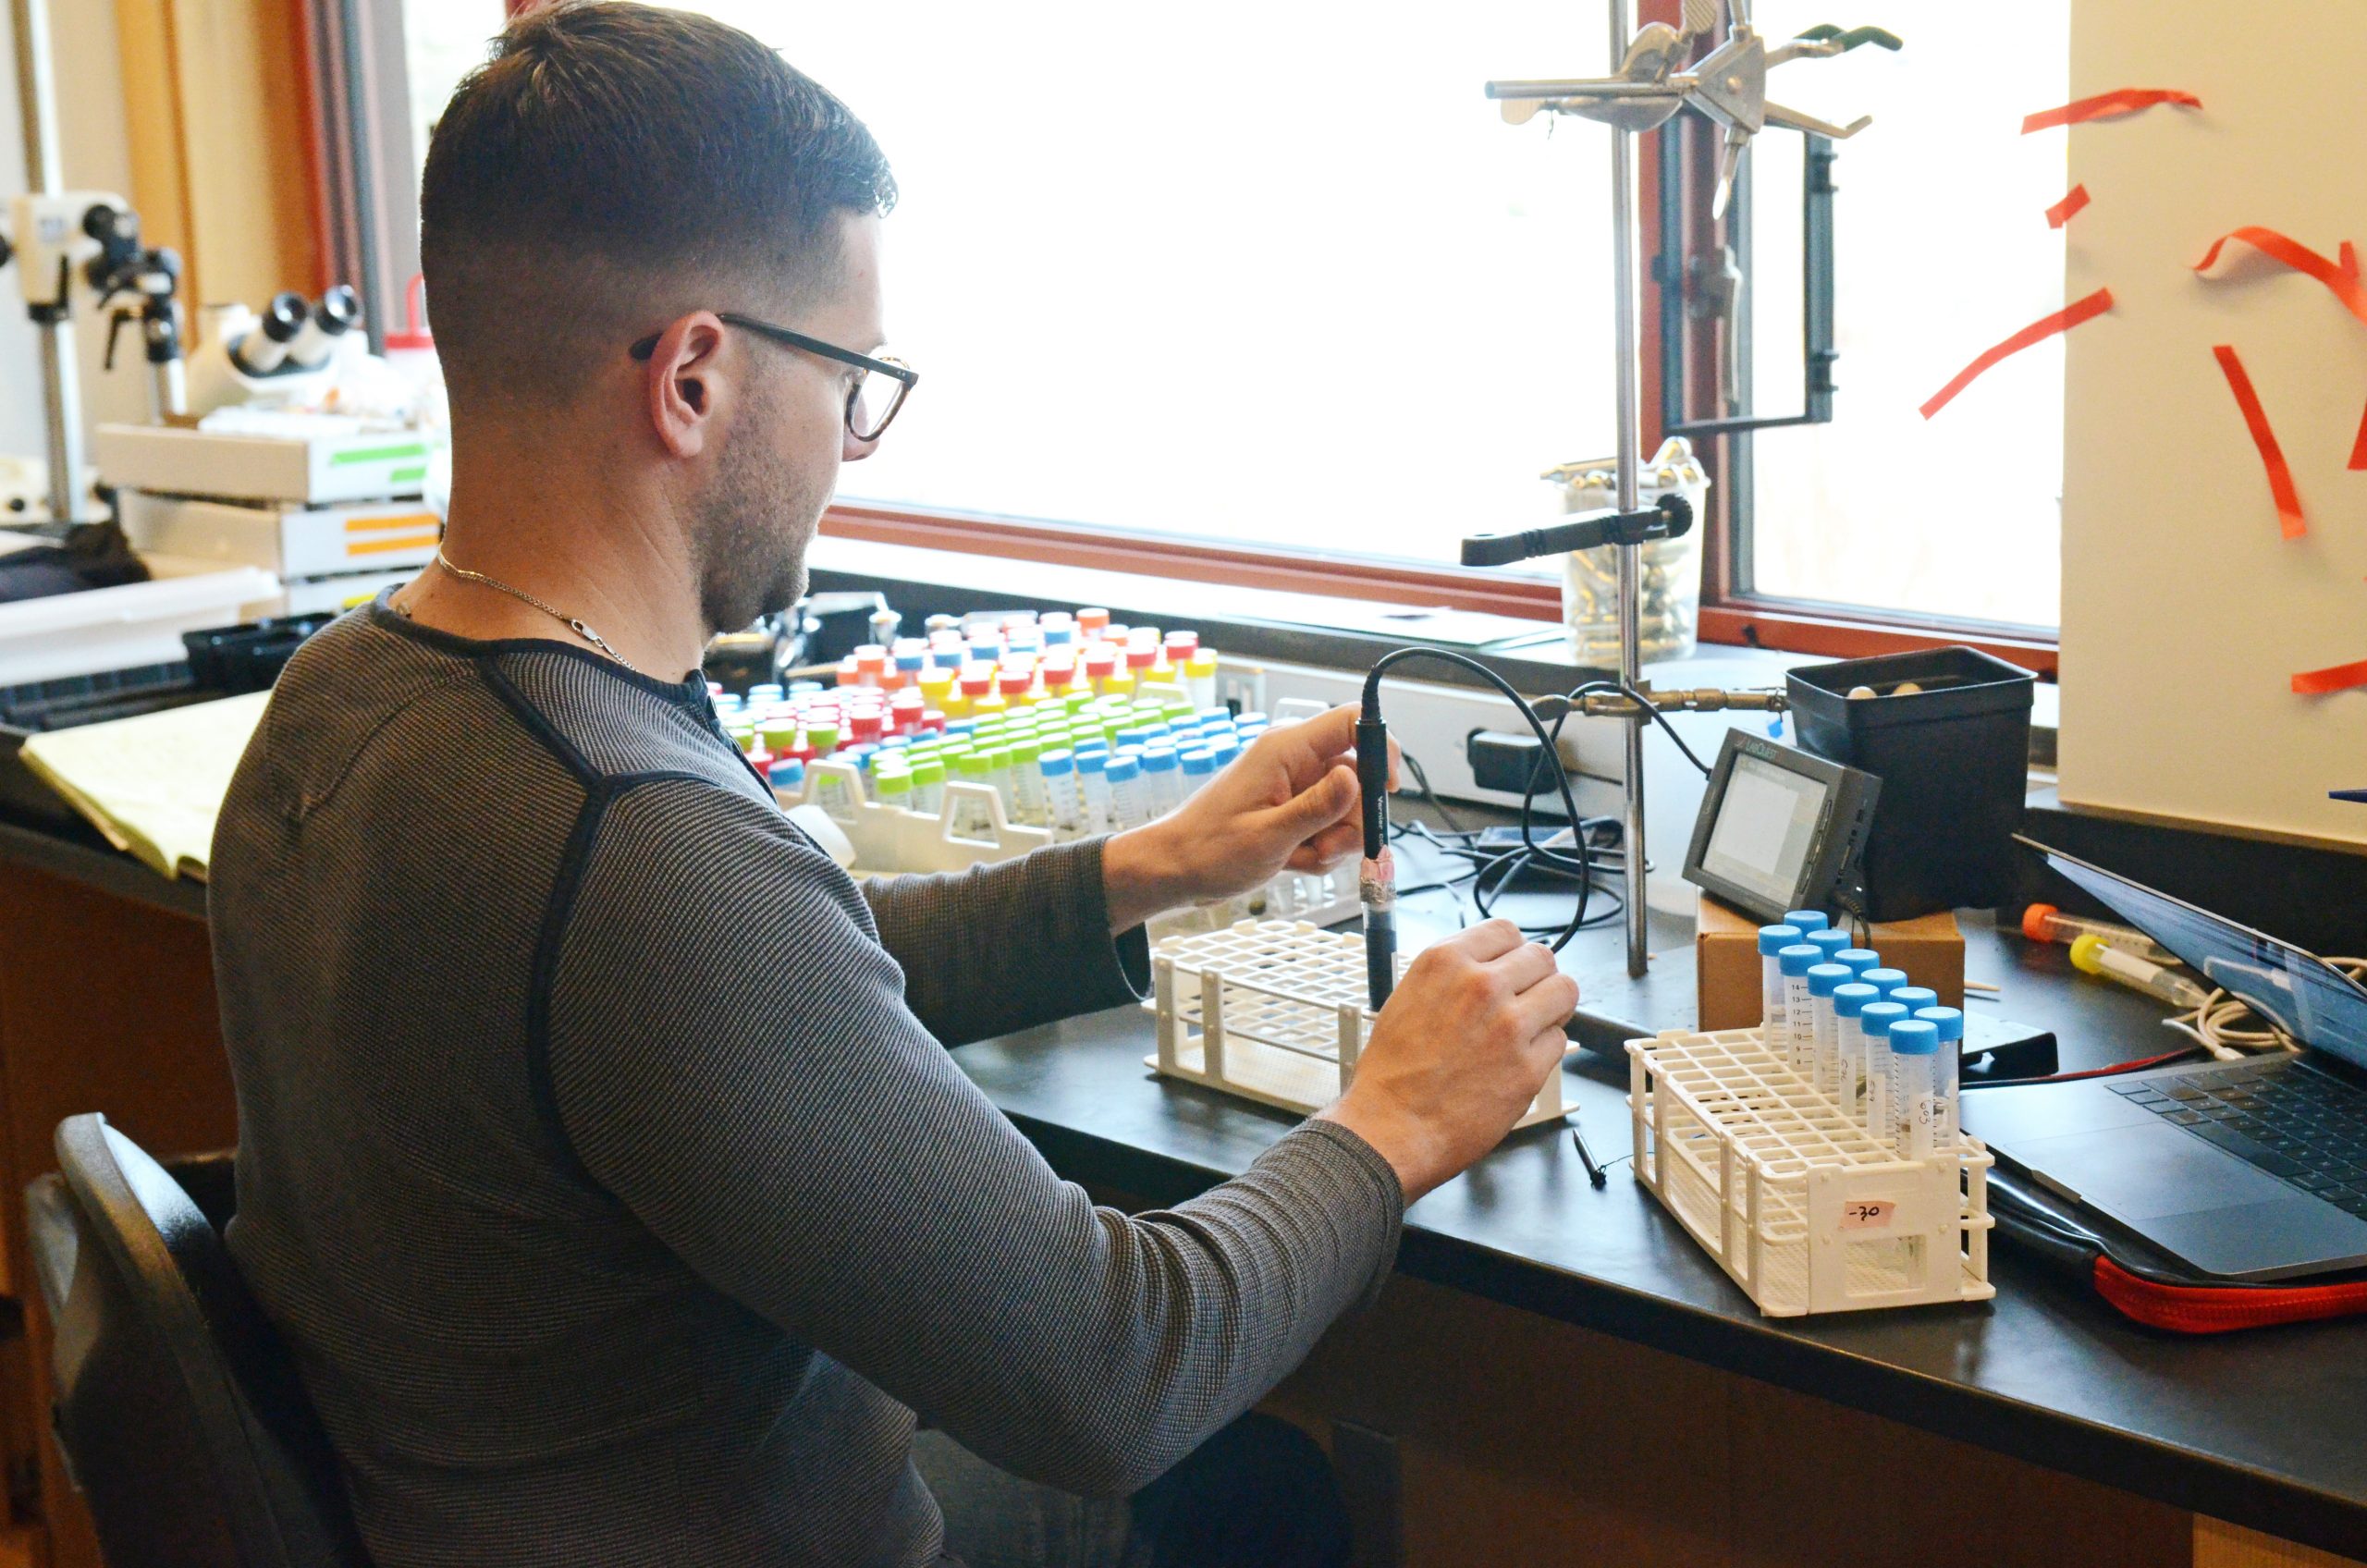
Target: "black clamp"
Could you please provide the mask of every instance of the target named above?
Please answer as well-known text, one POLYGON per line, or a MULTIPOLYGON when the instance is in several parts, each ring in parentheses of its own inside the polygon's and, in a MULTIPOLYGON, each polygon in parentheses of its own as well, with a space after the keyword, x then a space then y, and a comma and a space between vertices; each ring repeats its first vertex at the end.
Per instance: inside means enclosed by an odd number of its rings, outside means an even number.
POLYGON ((1484 533, 1465 537, 1461 546, 1461 564, 1467 567, 1499 566, 1539 557, 1614 545, 1636 545, 1684 536, 1693 526, 1695 512, 1684 496, 1673 493, 1660 496, 1652 506, 1630 513, 1610 509, 1585 514, 1560 524, 1510 533, 1484 533))

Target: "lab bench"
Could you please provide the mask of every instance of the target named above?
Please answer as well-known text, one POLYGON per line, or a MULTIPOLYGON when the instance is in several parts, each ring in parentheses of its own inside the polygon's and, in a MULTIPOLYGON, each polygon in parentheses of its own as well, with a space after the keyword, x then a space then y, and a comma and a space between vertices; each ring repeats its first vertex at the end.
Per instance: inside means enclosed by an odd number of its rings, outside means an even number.
MULTIPOLYGON (((1993 1253, 1994 1303, 1803 1319, 1765 1319, 1629 1174, 1624 1064, 1591 1051, 1572 1059, 1564 1085, 1611 1182, 1592 1189, 1564 1130, 1526 1131, 1409 1211, 1394 1278, 1373 1310, 1341 1324, 1269 1403, 1331 1445, 1371 1562, 1785 1564, 2304 1564, 2367 1555, 2367 1322, 2305 1325, 2198 1341, 2145 1330, 2001 1246, 1993 1253)), ((229 1144, 235 1121, 207 958, 202 888, 165 880, 87 838, 0 823, 0 1225, 14 1296, 25 1293, 22 1183, 50 1166, 51 1130, 65 1114, 97 1109, 160 1155, 229 1144)), ((1293 1123, 1290 1116, 1149 1073, 1150 1014, 1122 1008, 958 1048, 955 1060, 1067 1177, 1136 1207, 1171 1204, 1242 1171, 1293 1123)), ((1967 974, 2002 989, 1968 1006, 2055 1029, 2068 1068, 2162 1049, 2159 1016, 2141 998, 2072 974, 2057 949, 2033 947, 1971 923, 1967 974)), ((20 1493, 43 1492, 57 1568, 98 1561, 52 1462, 31 1482, 46 1395, 46 1329, 37 1317, 0 1351, 0 1419, 20 1493)), ((1584 935, 1565 961, 1581 976, 1617 966, 1619 931, 1584 935)), ((1655 949, 1686 951, 1685 923, 1655 916, 1655 949)))

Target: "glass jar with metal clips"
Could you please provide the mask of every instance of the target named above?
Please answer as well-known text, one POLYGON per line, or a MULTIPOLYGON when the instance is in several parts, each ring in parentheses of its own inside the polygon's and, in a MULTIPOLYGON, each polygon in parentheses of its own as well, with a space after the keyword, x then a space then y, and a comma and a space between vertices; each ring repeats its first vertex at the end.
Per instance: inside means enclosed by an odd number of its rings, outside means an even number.
MULTIPOLYGON (((1702 522, 1678 538, 1645 543, 1640 547, 1640 652, 1645 662, 1687 656, 1695 651, 1700 597, 1702 522)), ((1616 545, 1569 553, 1565 557, 1563 599, 1565 625, 1574 656, 1587 664, 1615 668, 1620 658, 1616 545)), ((1697 519, 1703 519, 1709 481, 1686 439, 1680 437, 1667 440, 1640 473, 1637 506, 1647 508, 1663 494, 1680 493, 1692 504, 1697 519)), ((1575 513, 1611 508, 1615 503, 1615 471, 1611 459, 1559 465, 1540 477, 1562 485, 1564 511, 1575 513)))

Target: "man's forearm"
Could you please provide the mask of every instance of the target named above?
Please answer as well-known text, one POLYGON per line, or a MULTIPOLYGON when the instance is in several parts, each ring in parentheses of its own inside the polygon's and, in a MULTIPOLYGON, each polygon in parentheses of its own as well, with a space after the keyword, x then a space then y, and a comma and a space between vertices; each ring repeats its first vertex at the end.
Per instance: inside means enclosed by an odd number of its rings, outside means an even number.
POLYGON ((1128 931, 1159 913, 1199 898, 1198 880, 1170 832, 1168 821, 1116 834, 1104 841, 1102 855, 1103 884, 1111 934, 1128 931))

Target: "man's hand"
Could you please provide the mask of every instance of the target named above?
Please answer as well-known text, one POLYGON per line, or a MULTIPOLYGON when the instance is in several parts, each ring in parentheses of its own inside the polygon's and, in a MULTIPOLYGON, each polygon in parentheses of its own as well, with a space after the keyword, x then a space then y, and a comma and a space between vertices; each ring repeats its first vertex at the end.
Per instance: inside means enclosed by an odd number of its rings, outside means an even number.
POLYGON ((1466 931, 1418 954, 1376 1021, 1347 1094, 1318 1116, 1352 1129, 1390 1161, 1409 1204, 1459 1172, 1496 1145, 1521 1117, 1550 1072, 1558 1071, 1567 1044, 1564 1029, 1578 1000, 1577 983, 1560 972, 1550 950, 1523 939, 1512 923, 1496 919, 1466 931))
MULTIPOLYGON (((1104 847, 1104 878, 1112 931, 1123 931, 1169 908, 1248 892, 1284 870, 1325 871, 1360 851, 1360 792, 1355 769, 1355 706, 1341 706, 1311 719, 1269 730, 1176 811, 1150 825, 1117 835, 1104 847)), ((1395 789, 1398 757, 1392 741, 1389 780, 1395 789)))

